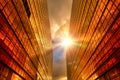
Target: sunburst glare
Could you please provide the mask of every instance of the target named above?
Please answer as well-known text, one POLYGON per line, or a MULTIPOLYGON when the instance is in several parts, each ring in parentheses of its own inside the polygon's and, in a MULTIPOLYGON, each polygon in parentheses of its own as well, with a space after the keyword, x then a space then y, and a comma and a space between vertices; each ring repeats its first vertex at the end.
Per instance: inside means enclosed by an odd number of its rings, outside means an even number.
POLYGON ((63 39, 61 44, 63 47, 67 47, 71 46, 73 42, 71 38, 68 37, 63 39))

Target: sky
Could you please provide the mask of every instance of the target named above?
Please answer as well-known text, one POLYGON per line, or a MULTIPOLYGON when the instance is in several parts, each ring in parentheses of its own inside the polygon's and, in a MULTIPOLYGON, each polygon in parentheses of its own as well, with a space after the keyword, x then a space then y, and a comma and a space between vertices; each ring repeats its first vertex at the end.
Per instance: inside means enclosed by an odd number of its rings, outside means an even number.
POLYGON ((66 72, 67 74, 66 65, 66 56, 64 47, 60 46, 61 40, 61 38, 65 38, 65 36, 67 33, 69 29, 69 24, 71 12, 72 2, 72 0, 47 0, 48 2, 48 8, 50 23, 51 29, 51 33, 53 44, 54 49, 53 52, 53 80, 66 80, 67 75, 66 72))
POLYGON ((72 0, 47 0, 48 2, 48 7, 49 15, 51 30, 52 34, 52 38, 56 37, 55 36, 55 32, 63 25, 67 23, 69 23, 71 12, 72 0))

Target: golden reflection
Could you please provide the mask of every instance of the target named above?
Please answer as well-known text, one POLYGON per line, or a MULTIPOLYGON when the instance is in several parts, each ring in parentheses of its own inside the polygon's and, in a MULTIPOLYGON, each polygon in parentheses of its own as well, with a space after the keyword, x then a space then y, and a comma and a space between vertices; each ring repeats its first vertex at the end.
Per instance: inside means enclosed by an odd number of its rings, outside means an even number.
POLYGON ((82 43, 74 41, 73 44, 74 45, 78 47, 81 47, 82 45, 82 43))

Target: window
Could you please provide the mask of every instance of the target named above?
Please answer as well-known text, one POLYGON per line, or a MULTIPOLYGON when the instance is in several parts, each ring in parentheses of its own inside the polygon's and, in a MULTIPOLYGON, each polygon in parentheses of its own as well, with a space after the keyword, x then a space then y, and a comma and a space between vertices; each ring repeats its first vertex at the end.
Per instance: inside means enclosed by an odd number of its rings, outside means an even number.
POLYGON ((29 8, 27 1, 28 0, 22 0, 24 6, 28 17, 30 17, 30 13, 31 15, 29 8))

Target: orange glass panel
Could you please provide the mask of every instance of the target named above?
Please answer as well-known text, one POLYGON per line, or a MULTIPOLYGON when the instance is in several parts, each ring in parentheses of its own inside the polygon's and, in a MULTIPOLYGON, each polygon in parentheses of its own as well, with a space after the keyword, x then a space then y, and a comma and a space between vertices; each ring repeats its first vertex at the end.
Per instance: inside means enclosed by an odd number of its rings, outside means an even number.
POLYGON ((6 35, 3 31, 0 31, 0 39, 4 40, 4 39, 6 35))
POLYGON ((7 17, 10 15, 9 6, 7 4, 4 9, 5 13, 7 17))
POLYGON ((11 79, 12 80, 22 80, 22 78, 20 78, 17 74, 13 73, 11 79))
POLYGON ((14 45, 11 41, 11 44, 9 46, 10 49, 13 50, 14 45))
POLYGON ((0 3, 3 5, 1 6, 5 6, 6 3, 5 0, 0 0, 0 3))
POLYGON ((7 36, 4 41, 4 43, 8 46, 11 42, 7 36))

